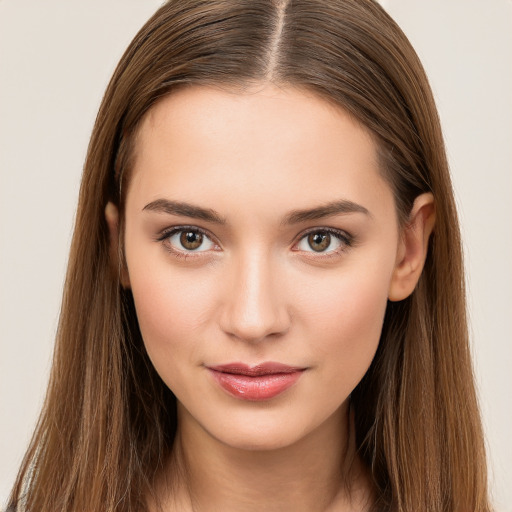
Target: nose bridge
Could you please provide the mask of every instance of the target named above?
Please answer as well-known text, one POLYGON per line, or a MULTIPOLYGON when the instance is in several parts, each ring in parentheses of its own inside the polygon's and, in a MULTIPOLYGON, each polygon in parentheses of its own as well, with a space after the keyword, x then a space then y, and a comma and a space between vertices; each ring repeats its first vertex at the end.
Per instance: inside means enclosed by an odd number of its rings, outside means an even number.
POLYGON ((280 287, 279 268, 266 251, 252 248, 235 258, 232 267, 232 271, 226 291, 225 307, 222 316, 222 327, 224 331, 244 341, 253 342, 261 341, 269 336, 282 334, 289 329, 289 318, 284 298, 280 287))

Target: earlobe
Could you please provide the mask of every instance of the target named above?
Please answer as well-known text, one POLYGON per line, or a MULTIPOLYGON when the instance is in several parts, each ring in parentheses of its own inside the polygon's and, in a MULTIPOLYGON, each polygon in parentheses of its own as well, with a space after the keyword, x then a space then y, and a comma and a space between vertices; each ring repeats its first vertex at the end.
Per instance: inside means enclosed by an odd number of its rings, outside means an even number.
POLYGON ((399 301, 408 297, 413 291, 421 275, 427 254, 429 239, 435 224, 435 205, 433 195, 429 193, 424 193, 417 197, 413 205, 409 220, 403 229, 397 253, 397 258, 389 289, 388 298, 392 301, 399 301))
POLYGON ((129 275, 120 253, 119 241, 120 237, 119 230, 119 212, 117 206, 113 203, 109 201, 105 208, 105 217, 109 230, 109 240, 110 244, 109 249, 110 262, 114 272, 119 274, 120 284, 125 288, 130 288, 130 284, 129 275))

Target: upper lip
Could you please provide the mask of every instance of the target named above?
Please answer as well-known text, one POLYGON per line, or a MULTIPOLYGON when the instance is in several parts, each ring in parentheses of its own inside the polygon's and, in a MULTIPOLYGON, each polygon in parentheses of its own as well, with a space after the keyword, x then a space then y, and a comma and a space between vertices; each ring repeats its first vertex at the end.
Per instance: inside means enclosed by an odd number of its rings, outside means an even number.
POLYGON ((306 368, 291 366, 276 362, 265 362, 252 366, 239 362, 236 362, 214 366, 209 366, 208 368, 215 371, 237 375, 254 376, 259 376, 277 374, 292 373, 304 370, 306 368))

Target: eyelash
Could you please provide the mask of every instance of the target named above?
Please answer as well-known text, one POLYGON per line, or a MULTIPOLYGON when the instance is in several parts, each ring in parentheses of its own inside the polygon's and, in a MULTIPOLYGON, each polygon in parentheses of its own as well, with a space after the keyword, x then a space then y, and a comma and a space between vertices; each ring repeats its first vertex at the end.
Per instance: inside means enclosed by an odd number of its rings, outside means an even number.
MULTIPOLYGON (((209 233, 202 229, 198 227, 194 226, 188 226, 178 226, 165 230, 157 237, 156 241, 162 242, 166 250, 170 253, 176 258, 185 260, 192 257, 193 258, 198 256, 195 253, 196 251, 183 251, 173 249, 170 245, 165 243, 170 237, 176 234, 188 231, 201 234, 209 239, 215 244, 213 237, 209 233)), ((197 251, 198 252, 198 253, 207 251, 197 251)))
POLYGON ((355 241, 354 236, 344 231, 332 228, 322 227, 319 228, 315 227, 301 234, 298 241, 295 245, 299 244, 303 239, 307 238, 310 234, 321 233, 330 235, 337 239, 342 244, 339 248, 325 252, 305 251, 308 253, 312 253, 307 257, 322 259, 322 260, 339 257, 343 253, 345 252, 353 246, 355 241))
MULTIPOLYGON (((340 248, 326 252, 316 252, 316 256, 312 255, 307 257, 313 258, 324 259, 336 257, 345 252, 354 245, 354 238, 350 233, 332 228, 322 227, 307 230, 300 235, 299 239, 294 245, 298 245, 301 241, 311 234, 316 233, 322 233, 331 235, 338 239, 342 244, 340 248)), ((214 238, 207 231, 195 226, 177 226, 172 228, 162 231, 156 239, 157 242, 162 242, 166 250, 171 253, 174 257, 185 260, 189 258, 199 257, 195 253, 196 251, 183 251, 174 249, 169 244, 163 243, 173 235, 187 231, 201 234, 206 237, 215 244, 214 238)), ((315 251, 306 251, 315 254, 315 251)), ((209 251, 197 251, 199 253, 209 251)))

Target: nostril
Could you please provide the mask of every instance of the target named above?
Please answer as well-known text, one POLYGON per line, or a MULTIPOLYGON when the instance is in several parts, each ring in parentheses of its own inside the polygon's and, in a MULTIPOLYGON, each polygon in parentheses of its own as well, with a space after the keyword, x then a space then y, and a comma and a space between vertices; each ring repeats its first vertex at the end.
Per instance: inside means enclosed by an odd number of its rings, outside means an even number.
POLYGON ((227 308, 223 313, 221 324, 222 330, 234 338, 251 343, 257 343, 270 338, 274 340, 283 336, 290 329, 290 318, 284 305, 270 304, 268 303, 264 305, 249 302, 243 303, 239 302, 227 308))
POLYGON ((275 321, 267 322, 256 325, 236 323, 232 323, 230 328, 223 330, 228 334, 236 339, 250 343, 258 343, 264 340, 269 339, 275 340, 283 336, 287 332, 288 328, 282 327, 275 321))

